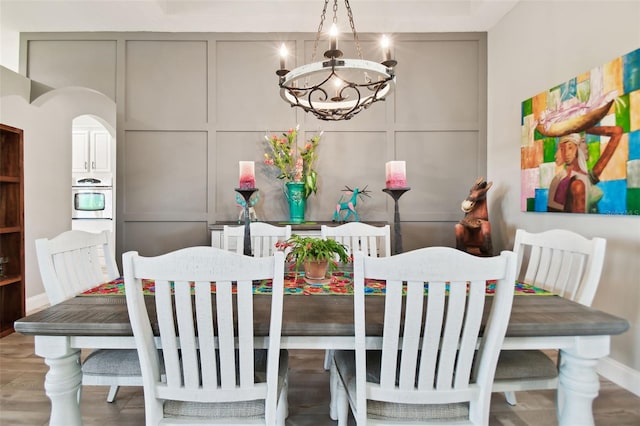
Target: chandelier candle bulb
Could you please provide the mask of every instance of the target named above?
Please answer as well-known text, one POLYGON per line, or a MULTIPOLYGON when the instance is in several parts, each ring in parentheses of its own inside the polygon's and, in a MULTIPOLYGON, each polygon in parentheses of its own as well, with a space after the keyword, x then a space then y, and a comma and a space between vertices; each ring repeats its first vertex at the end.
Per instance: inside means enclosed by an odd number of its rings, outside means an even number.
POLYGON ((288 53, 287 49, 284 43, 281 45, 280 52, 280 69, 283 70, 285 69, 285 60, 288 53))
POLYGON ((337 50, 337 45, 338 31, 337 27, 335 23, 333 23, 330 30, 330 50, 334 51, 337 50))
POLYGON ((239 161, 239 185, 240 189, 251 189, 255 188, 255 165, 254 161, 239 161))
POLYGON ((389 61, 391 58, 390 42, 388 37, 385 35, 382 36, 382 40, 381 42, 384 55, 384 61, 389 61))
POLYGON ((407 187, 406 172, 406 161, 390 161, 385 164, 386 178, 386 186, 388 189, 405 188, 407 187))
POLYGON ((334 100, 335 99, 336 101, 340 100, 340 90, 343 83, 339 78, 336 78, 334 82, 335 89, 336 91, 334 100))

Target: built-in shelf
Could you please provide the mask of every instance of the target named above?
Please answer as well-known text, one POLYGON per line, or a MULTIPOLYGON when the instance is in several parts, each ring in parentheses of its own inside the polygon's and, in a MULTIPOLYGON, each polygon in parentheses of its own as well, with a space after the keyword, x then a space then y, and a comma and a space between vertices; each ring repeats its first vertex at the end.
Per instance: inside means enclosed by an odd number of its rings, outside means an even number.
POLYGON ((14 321, 25 315, 24 248, 24 193, 23 170, 23 130, 0 124, 0 337, 12 333, 14 321))

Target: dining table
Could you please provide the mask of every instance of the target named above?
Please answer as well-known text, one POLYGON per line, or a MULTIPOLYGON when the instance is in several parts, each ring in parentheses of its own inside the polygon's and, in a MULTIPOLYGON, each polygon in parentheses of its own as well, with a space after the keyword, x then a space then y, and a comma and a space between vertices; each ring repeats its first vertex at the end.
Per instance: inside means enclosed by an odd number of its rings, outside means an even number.
MULTIPOLYGON (((611 336, 623 333, 630 327, 627 320, 577 303, 537 288, 520 283, 516 285, 512 310, 502 350, 529 349, 558 349, 561 353, 562 362, 559 367, 559 391, 558 425, 594 425, 592 404, 599 392, 599 379, 596 368, 599 359, 609 354, 611 336)), ((82 378, 80 363, 80 349, 109 348, 136 348, 128 314, 121 278, 87 291, 75 297, 20 319, 14 323, 16 332, 34 336, 35 352, 49 367, 44 384, 45 392, 51 401, 50 426, 82 425, 78 395, 82 378)), ((285 291, 282 328, 282 347, 286 349, 354 349, 353 294, 352 278, 348 272, 338 271, 323 283, 308 283, 293 272, 293 278, 285 279, 285 291)), ((381 337, 384 306, 384 282, 367 281, 366 313, 368 333, 381 337)), ((267 282, 254 283, 254 324, 256 336, 267 336, 270 305, 270 288, 267 282)), ((145 284, 145 299, 156 334, 155 309, 152 281, 145 284)), ((372 349, 380 348, 380 338, 372 337, 366 343, 372 349)), ((485 304, 492 304, 491 287, 488 282, 485 304)), ((266 338, 257 337, 256 346, 266 345, 266 338)), ((484 323, 489 310, 486 305, 484 323)), ((424 295, 428 298, 428 284, 424 295)))

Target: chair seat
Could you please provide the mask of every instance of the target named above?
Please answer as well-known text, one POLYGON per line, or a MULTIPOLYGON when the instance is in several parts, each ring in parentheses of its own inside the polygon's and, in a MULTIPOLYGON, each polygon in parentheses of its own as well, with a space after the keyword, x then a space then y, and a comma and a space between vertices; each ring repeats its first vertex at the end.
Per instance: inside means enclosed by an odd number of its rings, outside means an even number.
POLYGON ((141 371, 138 359, 137 349, 99 349, 91 352, 86 358, 82 365, 82 372, 85 374, 110 376, 114 375, 121 376, 141 376, 141 371))
POLYGON ((496 381, 531 379, 548 379, 558 377, 558 369, 556 363, 543 352, 538 350, 505 350, 500 352, 494 379, 496 381))
MULTIPOLYGON (((367 411, 370 417, 382 420, 427 421, 436 421, 440 420, 444 422, 455 421, 463 421, 467 419, 469 414, 469 403, 432 404, 411 404, 395 403, 367 400, 367 411)), ((347 392, 355 398, 356 389, 355 356, 355 351, 336 351, 334 357, 336 368, 346 386, 347 392)), ((380 377, 381 351, 367 351, 366 372, 368 382, 379 383, 380 377)))
POLYGON ((165 402, 164 407, 164 414, 166 418, 178 417, 181 418, 187 417, 198 418, 245 418, 258 419, 264 417, 265 407, 264 400, 248 401, 241 401, 233 403, 201 403, 190 401, 180 401, 170 400, 165 402))
MULTIPOLYGON (((229 402, 217 403, 204 403, 189 401, 166 400, 164 404, 164 413, 166 417, 221 418, 233 418, 258 419, 264 417, 265 411, 265 400, 229 402)), ((254 365, 256 382, 266 382, 267 350, 255 350, 254 365)), ((278 372, 278 396, 286 384, 288 365, 288 351, 280 350, 280 360, 278 372)))
MULTIPOLYGON (((141 372, 137 350, 135 349, 98 349, 93 351, 87 356, 82 365, 82 372, 86 375, 111 377, 115 375, 121 378, 139 378, 142 384, 141 372)), ((159 349, 160 372, 164 376, 165 370, 163 358, 159 349)))

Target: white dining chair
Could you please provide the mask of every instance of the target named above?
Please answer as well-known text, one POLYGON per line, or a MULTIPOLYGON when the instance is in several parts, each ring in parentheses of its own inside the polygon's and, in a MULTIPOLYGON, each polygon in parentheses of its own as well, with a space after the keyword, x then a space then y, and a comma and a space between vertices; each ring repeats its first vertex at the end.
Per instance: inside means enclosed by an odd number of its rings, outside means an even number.
MULTIPOLYGON (((250 229, 252 254, 256 257, 271 256, 276 250, 275 244, 279 241, 285 241, 291 236, 292 230, 291 225, 278 226, 262 222, 250 222, 250 229)), ((235 251, 236 253, 243 254, 244 248, 244 225, 236 226, 225 225, 223 228, 223 249, 228 250, 235 251)))
POLYGON ((462 424, 487 425, 494 372, 509 320, 514 294, 516 257, 513 252, 504 251, 496 257, 479 257, 448 247, 428 247, 384 258, 366 256, 361 251, 354 254, 354 305, 355 351, 335 350, 333 366, 339 377, 336 399, 338 425, 346 426, 350 407, 358 425, 425 424, 462 424), (387 280, 383 324, 368 323, 365 308, 365 282, 367 278, 387 280), (486 280, 497 280, 495 296, 486 296, 486 280), (487 297, 491 297, 490 310, 483 331, 481 326, 487 297), (367 348, 381 331, 382 337, 375 350, 367 348), (423 294, 428 282, 428 298, 423 294))
MULTIPOLYGON (((519 281, 544 289, 581 304, 591 307, 599 282, 604 262, 607 240, 597 237, 589 239, 573 231, 558 229, 535 233, 530 233, 523 229, 517 229, 513 249, 518 258, 518 277, 519 281)), ((517 405, 515 391, 558 389, 558 367, 561 360, 559 354, 555 362, 545 352, 538 350, 502 351, 498 364, 494 382, 494 392, 504 392, 507 402, 512 405, 517 405)))
MULTIPOLYGON (((50 304, 54 305, 71 298, 86 290, 119 277, 119 271, 114 259, 113 249, 110 243, 110 232, 93 233, 71 229, 51 239, 43 238, 35 240, 35 246, 41 278, 50 304)), ((82 362, 82 385, 110 386, 107 401, 114 402, 120 386, 142 386, 142 378, 136 351, 123 349, 95 349, 82 362)))
POLYGON ((223 424, 284 425, 287 414, 287 352, 280 350, 283 300, 284 253, 278 252, 268 257, 247 256, 212 247, 191 247, 154 257, 141 257, 136 251, 123 254, 123 265, 127 305, 143 375, 146 425, 223 424), (256 327, 254 320, 252 280, 272 279, 270 319, 256 327), (151 316, 146 303, 141 282, 143 278, 156 281, 151 316), (151 318, 156 319, 162 352, 157 351, 151 318), (166 380, 161 379, 159 366, 162 360, 165 366, 166 380), (255 349, 258 341, 266 342, 267 349, 255 349), (268 330, 268 337, 259 336, 256 329, 268 330))
MULTIPOLYGON (((390 225, 376 226, 359 222, 349 222, 339 225, 333 226, 321 225, 321 238, 333 238, 347 247, 349 255, 358 250, 362 251, 369 256, 376 256, 383 257, 391 255, 390 225)), ((330 370, 333 354, 333 350, 326 350, 324 365, 325 370, 330 370)), ((336 377, 331 376, 330 381, 335 388, 336 381, 336 377)))
POLYGON ((350 253, 360 250, 371 256, 385 257, 391 255, 390 225, 376 226, 359 222, 349 222, 344 224, 333 226, 321 225, 321 234, 322 238, 332 238, 343 244, 349 249, 350 253))

